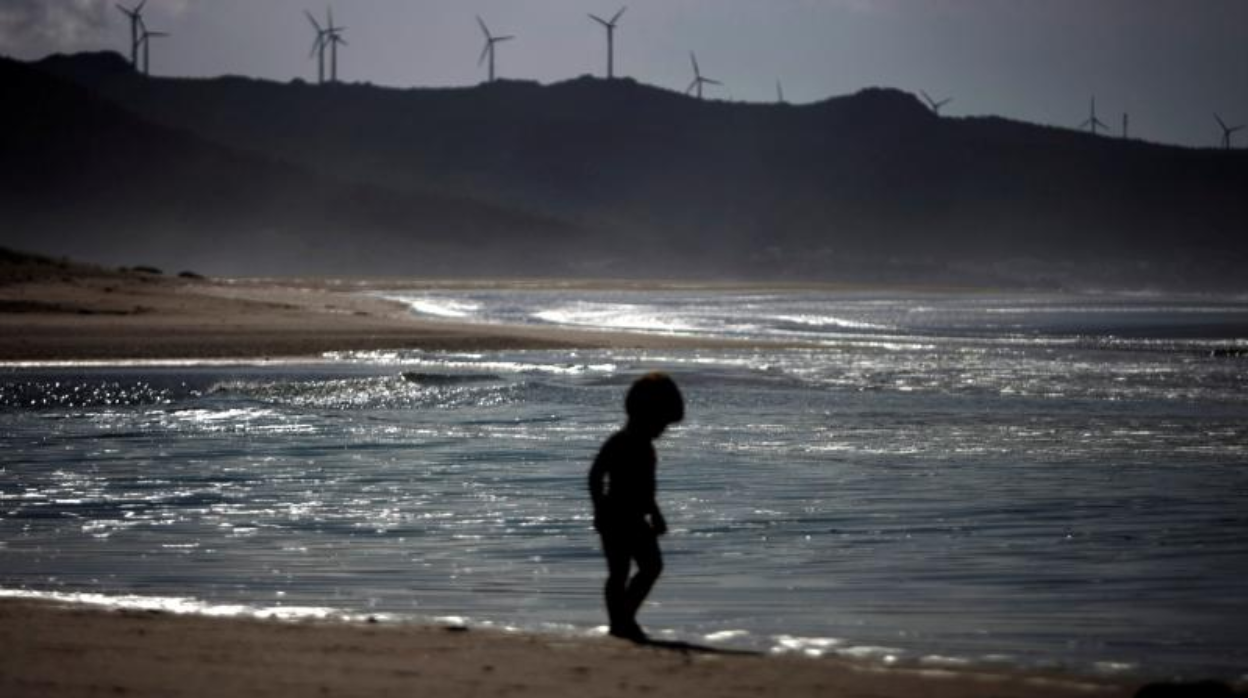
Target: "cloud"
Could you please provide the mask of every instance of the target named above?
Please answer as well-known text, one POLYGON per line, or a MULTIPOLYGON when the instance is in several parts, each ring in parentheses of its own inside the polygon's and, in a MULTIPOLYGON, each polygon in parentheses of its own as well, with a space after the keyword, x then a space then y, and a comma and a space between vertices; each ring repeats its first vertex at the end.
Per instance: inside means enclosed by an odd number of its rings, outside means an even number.
POLYGON ((34 49, 45 51, 71 50, 98 43, 108 29, 109 15, 112 5, 108 0, 3 0, 0 4, 0 52, 22 54, 34 49))

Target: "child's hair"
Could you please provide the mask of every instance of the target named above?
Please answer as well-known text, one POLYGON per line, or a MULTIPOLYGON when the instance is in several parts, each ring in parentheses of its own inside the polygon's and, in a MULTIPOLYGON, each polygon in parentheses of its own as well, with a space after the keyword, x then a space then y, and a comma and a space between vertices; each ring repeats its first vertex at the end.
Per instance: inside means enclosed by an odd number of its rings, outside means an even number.
POLYGON ((684 416, 684 402, 681 394, 675 383, 666 373, 652 372, 641 377, 634 382, 627 395, 625 402, 626 413, 631 420, 635 420, 666 425, 680 422, 684 416))

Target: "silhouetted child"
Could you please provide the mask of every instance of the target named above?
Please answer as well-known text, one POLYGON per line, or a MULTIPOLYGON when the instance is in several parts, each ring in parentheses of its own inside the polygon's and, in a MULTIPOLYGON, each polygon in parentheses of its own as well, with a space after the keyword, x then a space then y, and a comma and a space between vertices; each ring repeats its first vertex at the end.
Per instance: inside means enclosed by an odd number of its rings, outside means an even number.
POLYGON ((651 373, 635 381, 627 394, 625 405, 628 418, 625 427, 611 436, 601 448, 589 472, 589 488, 594 508, 594 525, 600 536, 608 567, 605 595, 611 635, 643 642, 647 638, 636 620, 636 614, 662 571, 662 560, 657 538, 666 533, 667 527, 656 501, 656 455, 652 443, 669 425, 682 421, 684 414, 683 398, 671 378, 661 373, 651 373), (637 565, 637 573, 629 578, 633 562, 637 565))

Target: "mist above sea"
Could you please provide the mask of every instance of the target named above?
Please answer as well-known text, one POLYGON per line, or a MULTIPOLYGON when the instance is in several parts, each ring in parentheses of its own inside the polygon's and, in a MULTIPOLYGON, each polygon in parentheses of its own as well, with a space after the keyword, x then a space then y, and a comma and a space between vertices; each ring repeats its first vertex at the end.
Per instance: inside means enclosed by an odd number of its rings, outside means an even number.
POLYGON ((604 573, 590 521, 584 476, 598 444, 622 421, 622 392, 642 370, 671 371, 689 399, 688 420, 659 441, 661 501, 674 531, 664 542, 668 567, 641 619, 651 630, 702 641, 906 662, 988 662, 1234 678, 1246 664, 1248 604, 1248 361, 1248 302, 1194 297, 795 292, 587 291, 392 292, 424 317, 745 339, 755 343, 739 349, 546 351, 459 354, 385 351, 337 354, 315 363, 274 366, 28 366, 0 372, 0 428, 6 437, 0 487, 0 587, 49 593, 179 597, 194 607, 302 608, 591 632, 604 621, 599 592, 604 573))

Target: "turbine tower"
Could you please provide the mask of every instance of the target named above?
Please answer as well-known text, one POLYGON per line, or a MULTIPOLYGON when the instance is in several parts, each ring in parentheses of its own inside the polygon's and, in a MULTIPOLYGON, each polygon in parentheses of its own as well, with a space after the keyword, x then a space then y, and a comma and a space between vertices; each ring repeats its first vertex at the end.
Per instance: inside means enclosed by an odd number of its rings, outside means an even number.
POLYGON ((141 31, 139 40, 142 45, 143 53, 143 72, 145 76, 150 76, 150 47, 151 39, 156 38, 162 38, 172 36, 168 33, 159 31, 149 31, 144 23, 140 20, 140 27, 141 31))
POLYGON ((628 7, 624 6, 608 21, 591 13, 587 16, 604 27, 607 33, 607 79, 614 79, 614 45, 613 38, 617 23, 628 7))
POLYGON ((942 107, 952 101, 952 98, 945 98, 939 101, 935 100, 924 91, 920 89, 920 93, 932 111, 938 116, 940 116, 940 111, 942 107))
POLYGON ((695 54, 691 51, 691 61, 694 72, 694 78, 685 92, 686 95, 696 90, 696 95, 699 100, 703 99, 703 84, 722 86, 722 83, 716 80, 702 76, 695 54))
POLYGON ((131 32, 131 52, 132 66, 136 71, 139 67, 138 54, 140 42, 140 28, 142 21, 142 10, 148 0, 142 0, 135 8, 128 8, 120 4, 116 5, 119 10, 129 19, 131 32))
POLYGON ((327 45, 327 32, 309 11, 305 10, 305 14, 317 34, 308 58, 315 56, 318 60, 318 84, 323 84, 325 79, 325 49, 327 45))
POLYGON ((1081 124, 1080 128, 1088 128, 1093 135, 1097 135, 1098 128, 1109 130, 1107 125, 1100 121, 1096 114, 1096 104, 1095 97, 1092 96, 1090 112, 1090 117, 1081 124))
POLYGON ((782 104, 786 103, 782 82, 778 78, 776 82, 776 87, 777 103, 782 104))
POLYGON ((328 43, 330 51, 330 82, 335 84, 338 80, 337 71, 337 49, 338 45, 348 45, 345 39, 341 38, 341 33, 345 31, 347 27, 335 27, 332 12, 332 8, 327 8, 327 26, 325 30, 325 42, 328 43))
POLYGON ((486 60, 487 56, 489 61, 488 70, 488 82, 495 82, 495 48, 496 44, 513 39, 513 35, 493 36, 480 16, 477 16, 476 19, 485 37, 485 43, 477 65, 480 65, 486 60))
POLYGON ((1236 132, 1243 129, 1245 125, 1229 126, 1223 121, 1219 115, 1215 113, 1214 116, 1223 132, 1222 139, 1222 145, 1224 149, 1231 149, 1231 136, 1236 132))

